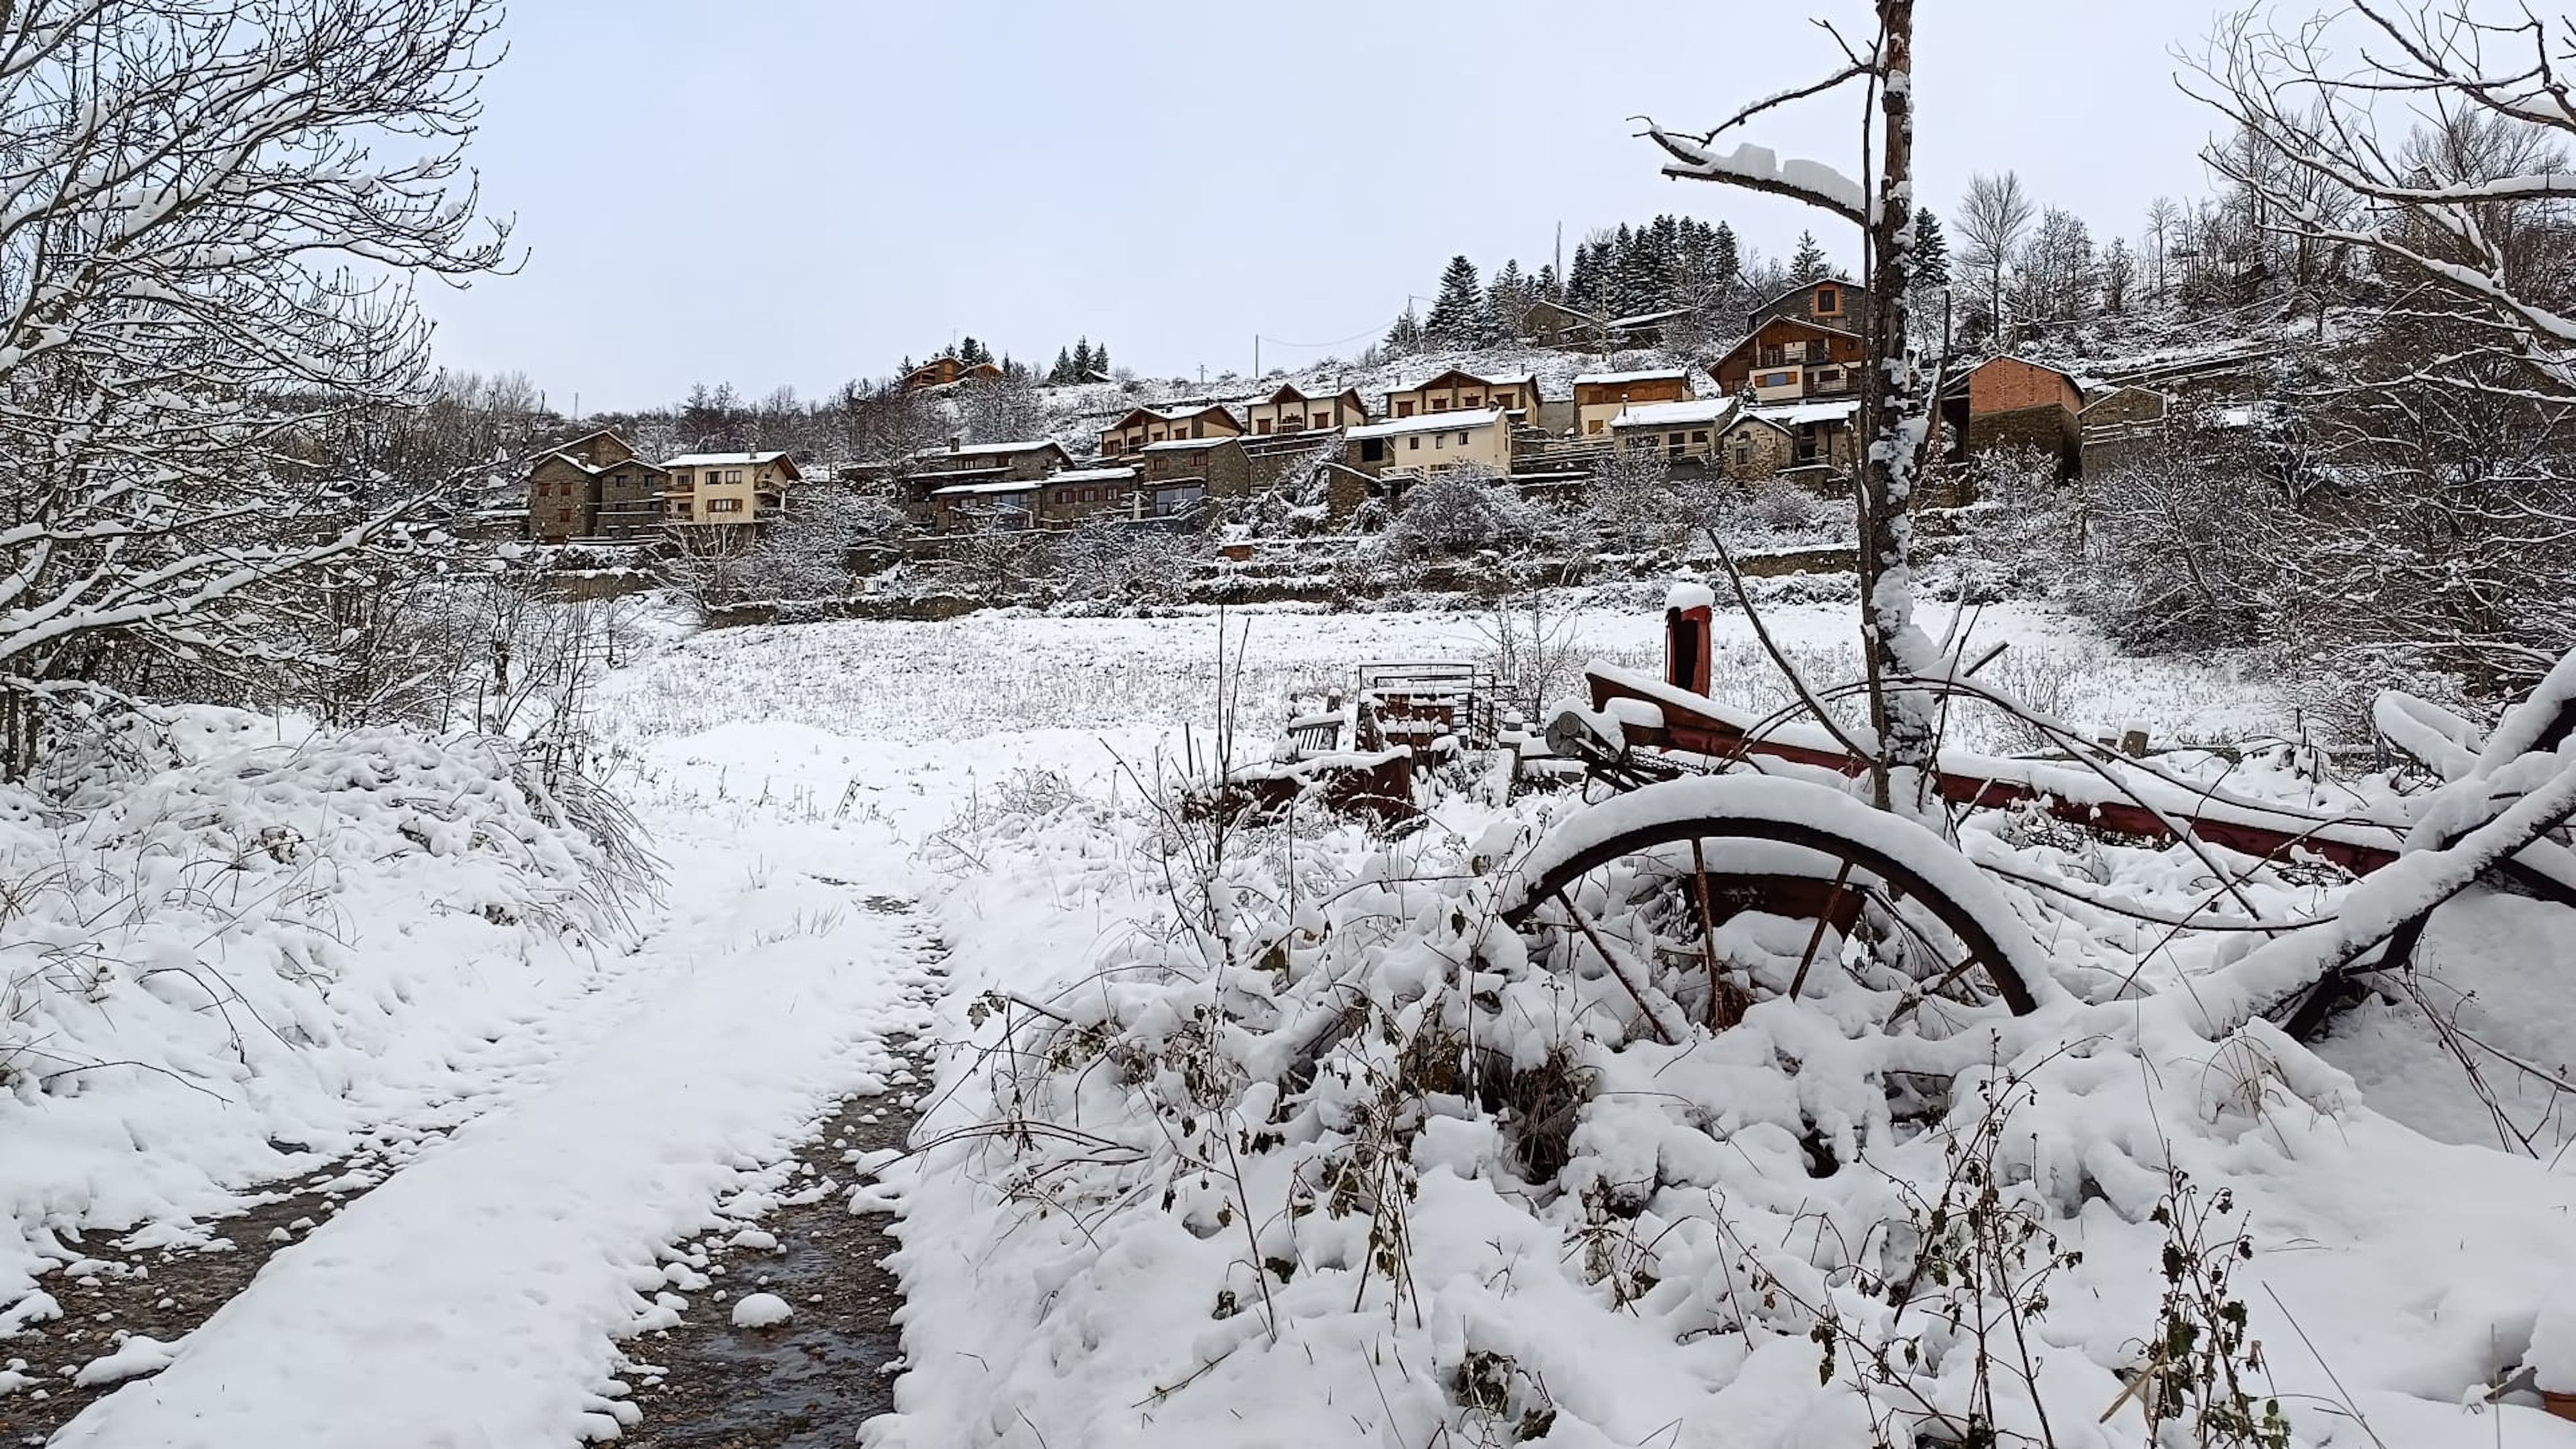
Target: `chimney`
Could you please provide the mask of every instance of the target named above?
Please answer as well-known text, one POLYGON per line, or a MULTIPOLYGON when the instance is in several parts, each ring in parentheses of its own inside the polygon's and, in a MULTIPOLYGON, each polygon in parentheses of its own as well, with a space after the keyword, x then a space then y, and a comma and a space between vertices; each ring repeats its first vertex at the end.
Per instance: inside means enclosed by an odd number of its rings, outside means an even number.
POLYGON ((953 454, 960 452, 962 448, 962 438, 953 434, 948 441, 949 451, 953 454))

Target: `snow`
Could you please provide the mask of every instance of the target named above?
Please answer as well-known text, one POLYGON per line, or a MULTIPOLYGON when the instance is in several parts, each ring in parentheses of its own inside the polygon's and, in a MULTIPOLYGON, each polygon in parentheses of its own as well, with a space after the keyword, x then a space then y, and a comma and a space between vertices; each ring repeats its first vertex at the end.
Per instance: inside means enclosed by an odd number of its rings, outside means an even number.
POLYGON ((1039 490, 1043 485, 1038 482, 1001 481, 988 483, 952 485, 931 489, 931 497, 993 495, 1024 493, 1039 490))
POLYGON ((1682 178, 1714 180, 1807 196, 1855 221, 1865 220, 1871 211, 1861 185, 1829 164, 1795 157, 1783 162, 1773 149, 1747 142, 1721 154, 1697 139, 1657 132, 1657 139, 1682 159, 1665 168, 1665 174, 1682 178))
POLYGON ((1436 412, 1349 428, 1344 435, 1351 440, 1381 439, 1419 433, 1477 429, 1494 426, 1503 420, 1504 414, 1497 409, 1436 412))
MULTIPOLYGON (((69 1233, 185 1224, 363 1145, 413 1138, 384 1185, 302 1232, 215 1318, 172 1345, 130 1336, 86 1369, 138 1372, 60 1437, 61 1445, 561 1444, 631 1429, 620 1386, 639 1327, 714 1316, 750 1328, 793 1306, 667 1260, 692 1240, 769 1252, 770 1163, 841 1093, 918 1089, 931 1113, 918 1144, 997 1110, 996 997, 1071 1015, 1127 1062, 1205 1040, 1204 1073, 1029 1068, 1028 1121, 1080 1124, 1081 1153, 972 1139, 858 1162, 851 1211, 893 1215, 908 1296, 896 1414, 867 1430, 873 1449, 1104 1444, 1507 1442, 1457 1386, 1489 1370, 1516 1413, 1545 1399, 1557 1444, 1865 1443, 1849 1378, 1820 1382, 1812 1318, 1749 1287, 1750 1272, 1837 1307, 1857 1333, 1921 1331, 1855 1286, 1898 1227, 1997 1068, 2025 1082, 1995 1184, 2084 1257, 2054 1276, 2038 1342, 2063 1444, 2144 1443, 2134 1409, 2094 1426, 2155 1329, 2168 1167, 2234 1194, 2254 1244, 2242 1295, 2304 1449, 2363 1437, 2321 1404, 2350 1400, 2384 1441, 2455 1449, 2568 1435, 2528 1404, 2459 1405, 2524 1350, 2552 1384, 2576 1371, 2556 1265, 2576 1260, 2576 1185, 2548 1162, 2499 1152, 2425 1021, 2398 1007, 2354 1017, 2315 1053, 2217 1007, 2282 974, 2249 937, 2154 925, 2210 916, 2212 881, 2190 851, 2078 840, 1987 814, 1960 827, 1965 857, 1828 784, 1795 777, 1676 781, 1583 816, 1574 797, 1443 797, 1423 829, 1390 841, 1327 820, 1237 837, 1212 926, 1163 893, 1177 827, 1139 808, 1138 792, 1207 740, 1220 684, 1216 614, 1094 620, 1006 610, 932 624, 863 622, 713 631, 671 641, 607 682, 598 726, 668 865, 669 897, 616 918, 580 896, 593 865, 478 748, 207 712, 143 765, 104 775, 71 824, 0 790, 0 845, 128 878, 163 858, 239 861, 246 892, 327 878, 342 940, 272 910, 204 947, 217 915, 134 934, 122 955, 210 964, 304 1044, 232 1038, 198 998, 126 971, 104 1005, 49 994, 43 1023, 87 1055, 168 1053, 226 1100, 136 1071, 82 1072, 79 1088, 1 1099, 0 1357, 55 1316, 69 1233), (1570 965, 1494 922, 1505 880, 1620 822, 1716 809, 1864 834, 2002 924, 2049 1005, 2027 1019, 1971 1012, 1890 1030, 1892 991, 1827 950, 1799 1003, 1777 999, 1807 928, 1754 910, 1724 923, 1715 950, 1772 990, 1733 1030, 1697 1033, 1700 958, 1653 961, 1644 1014, 1581 948, 1570 965), (1552 1182, 1530 1181, 1515 1117, 1462 1090, 1380 1096, 1460 1031, 1466 1070, 1581 1079, 1552 1182), (935 1084, 903 1085, 885 1039, 900 1031, 941 1043, 935 1084), (2084 882, 2084 900, 2021 891, 1967 862, 2084 882), (1392 1197, 1341 1204, 1317 1186, 1365 1162, 1392 1197), (950 945, 954 987, 930 1016, 925 932, 950 945), (1954 1085, 1949 1115, 1897 1110, 1931 1079, 1954 1085), (919 923, 863 902, 917 897, 919 923)), ((1985 611, 1977 637, 2014 643, 1998 664, 2076 717, 2148 720, 2160 738, 2288 729, 2296 706, 2251 659, 2118 659, 2081 624, 2010 604, 1985 611)), ((1363 659, 1482 659, 1481 612, 1228 610, 1246 760, 1363 659)), ((2487 896, 2437 914, 2424 964, 2494 1051, 2547 1070, 2573 1029, 2544 972, 2499 964, 2565 955, 2558 907, 2487 896)), ((1665 604, 1713 601, 1688 580, 1560 598, 1586 651, 1652 681, 1665 604)), ((2317 808, 2290 771, 2255 760, 2177 764, 2140 787, 2317 808)), ((1780 605, 1768 619, 1783 648, 1819 679, 1854 672, 1850 606, 1780 605)), ((1775 674, 1729 609, 1712 620, 1717 693, 1757 717, 1779 704, 1775 674)), ((2248 884, 2267 920, 2315 917, 2362 892, 2266 875, 2248 884)), ((2474 828, 2495 786, 2561 791, 2567 778, 2501 762, 2430 813, 2474 828)), ((2400 873, 2355 919, 2383 919, 2496 840, 2473 836, 2463 854, 2400 873)), ((0 949, 34 953, 105 899, 7 922, 0 949)), ((1963 710, 1948 739, 2010 766, 2003 726, 1963 710)), ((2527 1121, 2554 1101, 2530 1071, 2498 1069, 2527 1121)))
POLYGON ((1714 423, 1726 417, 1736 406, 1734 399, 1706 399, 1693 401, 1642 404, 1629 407, 1613 421, 1614 428, 1652 428, 1714 423))
POLYGON ((1991 879, 1937 836, 1910 821, 1874 809, 1840 789, 1797 779, 1740 777, 1683 779, 1649 785, 1584 811, 1552 830, 1521 860, 1498 896, 1505 912, 1524 902, 1528 885, 1609 840, 1626 834, 1703 821, 1775 823, 1815 828, 1864 844, 1918 875, 1968 913, 2005 953, 2006 963, 2039 1003, 2063 997, 2027 928, 1991 879))
POLYGON ((473 1123, 313 1232, 186 1340, 160 1376, 96 1404, 56 1441, 65 1449, 151 1443, 177 1449, 453 1442, 567 1443, 580 1434, 621 1364, 612 1336, 651 1308, 662 1246, 720 1222, 713 1207, 755 1161, 774 1160, 833 1093, 874 1089, 895 1061, 882 1038, 911 1020, 900 999, 911 954, 890 917, 846 912, 848 891, 799 874, 755 883, 722 839, 673 839, 675 876, 690 883, 665 931, 626 967, 649 984, 592 1046, 562 1063, 545 1091, 473 1123), (778 937, 775 925, 801 911, 820 924, 809 934, 778 937))
POLYGON ((1750 407, 1746 410, 1747 416, 1790 427, 1814 423, 1845 422, 1856 416, 1860 405, 1857 399, 1843 401, 1750 407))
POLYGON ((737 1301, 731 1315, 732 1326, 744 1329, 759 1329, 779 1326, 791 1321, 794 1311, 792 1306, 779 1296, 763 1292, 750 1294, 737 1301))
POLYGON ((667 468, 721 466, 751 466, 769 463, 787 457, 784 451, 707 453, 680 455, 663 460, 662 467, 667 468))
POLYGON ((1121 467, 1101 467, 1069 470, 1050 475, 1043 481, 1048 485, 1126 481, 1138 477, 1136 469, 1121 467))
POLYGON ((73 1378, 75 1384, 84 1387, 94 1387, 117 1383, 159 1372, 174 1361, 179 1343, 166 1344, 146 1335, 132 1334, 124 1337, 115 1350, 83 1365, 73 1378))
POLYGON ((1620 372, 1597 372, 1577 375, 1573 380, 1575 385, 1610 386, 1650 381, 1668 381, 1687 380, 1691 374, 1685 369, 1649 369, 1620 372))

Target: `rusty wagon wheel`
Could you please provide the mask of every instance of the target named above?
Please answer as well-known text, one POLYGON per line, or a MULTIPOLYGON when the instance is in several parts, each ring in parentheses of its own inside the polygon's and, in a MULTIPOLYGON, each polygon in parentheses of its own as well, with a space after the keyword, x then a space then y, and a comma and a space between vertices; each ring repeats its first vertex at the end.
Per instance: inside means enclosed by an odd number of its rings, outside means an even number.
POLYGON ((1730 1025, 1756 993, 1798 996, 1816 970, 1833 970, 1841 942, 1863 928, 1876 934, 1877 986, 1898 988, 1914 1007, 1938 998, 1970 1009, 1991 1002, 2025 1015, 2059 994, 2035 942, 1992 881, 1952 847, 1921 826, 1875 810, 1830 786, 1792 779, 1739 775, 1665 781, 1577 810, 1543 837, 1504 888, 1501 917, 1508 925, 1550 933, 1569 960, 1588 949, 1616 975, 1659 1038, 1677 1041, 1688 1020, 1655 981, 1705 972, 1704 1022, 1713 1029, 1730 1025), (1804 951, 1785 980, 1721 961, 1719 929, 1747 910, 1807 923, 1804 951), (1823 951, 1828 932, 1836 937, 1836 952, 1823 951))

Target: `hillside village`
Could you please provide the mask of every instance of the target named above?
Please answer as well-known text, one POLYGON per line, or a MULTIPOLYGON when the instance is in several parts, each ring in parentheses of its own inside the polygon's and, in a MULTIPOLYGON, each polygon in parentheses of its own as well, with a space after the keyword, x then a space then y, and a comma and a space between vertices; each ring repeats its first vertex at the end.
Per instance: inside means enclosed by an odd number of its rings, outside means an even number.
POLYGON ((2576 1449, 2576 211, 2576 16, 2504 0, 2283 0, 2204 15, 2132 0, 2033 11, 1884 0, 1623 9, 759 5, 395 0, 24 0, 0 13, 0 1447, 18 1449, 2502 1449, 2576 1449), (1205 136, 1296 137, 1210 163, 1205 136))
MULTIPOLYGON (((1319 367, 1224 394, 1176 392, 1139 402, 1140 385, 1035 389, 1044 436, 969 442, 960 434, 896 458, 829 464, 781 450, 686 454, 649 462, 612 428, 582 435, 536 457, 526 475, 525 537, 540 544, 590 546, 661 542, 666 530, 795 529, 799 496, 864 488, 883 498, 929 538, 1047 532, 1113 522, 1168 529, 1236 521, 1251 498, 1282 491, 1320 505, 1323 525, 1347 530, 1372 501, 1391 512, 1410 485, 1455 472, 1575 504, 1614 459, 1651 459, 1678 491, 1713 482, 1741 488, 1777 480, 1823 499, 1849 496, 1865 292, 1840 276, 1789 285, 1752 308, 1740 338, 1711 357, 1691 358, 1653 345, 1653 316, 1622 323, 1630 347, 1597 353, 1518 342, 1409 366, 1319 367)), ((2169 414, 2221 406, 2224 418, 2249 427, 2274 347, 2243 339, 2187 352, 2053 364, 2010 353, 1957 355, 1943 407, 1944 458, 1957 471, 1934 503, 1968 503, 1967 464, 1994 453, 2043 458, 2058 480, 2105 474, 2160 433, 2169 414)), ((938 359, 903 376, 901 393, 961 430, 975 391, 1009 386, 997 364, 938 359)), ((500 509, 484 525, 506 528, 513 513, 500 509)))

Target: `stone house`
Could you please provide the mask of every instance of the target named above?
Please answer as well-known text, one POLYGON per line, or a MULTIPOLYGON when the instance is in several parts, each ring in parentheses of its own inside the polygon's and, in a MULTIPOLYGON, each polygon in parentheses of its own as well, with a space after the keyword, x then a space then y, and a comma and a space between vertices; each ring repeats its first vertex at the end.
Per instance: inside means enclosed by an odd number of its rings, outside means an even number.
POLYGON ((2005 355, 1987 360, 1966 375, 1963 386, 1945 400, 1945 413, 1952 422, 1965 424, 1957 430, 1966 457, 2002 449, 2026 449, 2056 458, 2060 477, 2074 477, 2081 465, 2079 416, 2084 402, 2077 380, 2061 370, 2017 356, 2005 355))
POLYGON ((575 439, 537 458, 530 466, 527 482, 527 536, 534 541, 552 543, 598 535, 603 471, 635 460, 634 449, 612 430, 599 430, 575 439))
POLYGON ((952 440, 947 446, 910 455, 902 464, 900 498, 915 516, 935 523, 937 512, 929 500, 938 490, 976 484, 1007 482, 1035 482, 1072 466, 1073 460, 1059 444, 1042 440, 973 444, 952 440))
POLYGON ((1687 373, 1679 369, 1593 373, 1576 376, 1573 383, 1577 432, 1584 436, 1602 436, 1621 415, 1635 406, 1688 402, 1692 395, 1687 373))
POLYGON ((1249 404, 1246 417, 1251 435, 1262 436, 1308 430, 1323 430, 1362 425, 1369 420, 1359 392, 1347 388, 1335 394, 1310 394, 1292 384, 1283 386, 1269 398, 1249 404))
POLYGON ((1534 421, 1540 400, 1536 376, 1488 379, 1452 368, 1414 386, 1388 392, 1383 416, 1390 421, 1443 412, 1491 410, 1498 412, 1524 412, 1534 421))
POLYGON ((1156 443, 1242 436, 1245 429, 1227 408, 1211 404, 1196 407, 1167 409, 1137 408, 1101 430, 1099 452, 1103 459, 1135 454, 1156 443))
POLYGON ((931 490, 925 497, 931 523, 943 535, 989 530, 1020 531, 1040 526, 1043 485, 1036 481, 1004 480, 946 485, 931 490))
MULTIPOLYGON (((1823 491, 1837 491, 1850 474, 1857 458, 1857 398, 1835 401, 1810 401, 1793 405, 1747 408, 1742 417, 1775 426, 1788 436, 1788 456, 1775 471, 1823 491)), ((1731 449, 1738 438, 1731 427, 1725 445, 1731 449)), ((1759 471, 1748 476, 1770 476, 1759 471)), ((1730 477, 1734 461, 1729 455, 1730 477)))
POLYGON ((1795 317, 1777 316, 1764 320, 1715 363, 1712 369, 1721 390, 1729 396, 1748 394, 1762 403, 1780 403, 1819 398, 1856 397, 1865 344, 1858 335, 1795 317))
POLYGON ((598 503, 594 532, 601 538, 630 539, 658 536, 668 519, 666 495, 671 481, 670 469, 639 457, 631 457, 602 467, 597 473, 598 503))
POLYGON ((1758 332, 1769 320, 1788 318, 1837 331, 1858 335, 1862 331, 1867 308, 1867 293, 1858 285, 1839 278, 1828 278, 1799 284, 1753 307, 1748 321, 1747 332, 1758 332))
POLYGON ((1250 466, 1243 443, 1232 437, 1170 439, 1146 444, 1136 456, 1141 516, 1170 517, 1189 510, 1205 499, 1241 497, 1250 492, 1250 466))
POLYGON ((1750 482, 1779 476, 1796 466, 1797 437, 1790 428, 1769 417, 1747 412, 1733 419, 1721 429, 1718 442, 1718 470, 1731 481, 1750 482))
POLYGON ((783 505, 788 487, 802 478, 792 459, 782 451, 682 455, 660 465, 668 471, 665 522, 685 526, 758 525, 783 505))
POLYGON ((1129 518, 1137 515, 1141 476, 1139 468, 1122 466, 1078 469, 1057 473, 1043 481, 1037 515, 1042 527, 1065 528, 1099 517, 1129 518))
POLYGON ((1371 476, 1428 475, 1470 465, 1484 466, 1499 475, 1511 472, 1511 429, 1508 416, 1500 410, 1485 409, 1412 415, 1349 430, 1345 434, 1344 465, 1371 476))
POLYGON ((1708 465, 1719 455, 1719 439, 1739 405, 1731 399, 1702 400, 1655 403, 1631 408, 1610 422, 1611 432, 1621 452, 1661 451, 1669 462, 1708 465))
POLYGON ((2161 436, 2175 403, 2167 393, 2144 387, 2131 385, 2112 388, 2087 400, 2078 415, 2081 473, 2088 478, 2102 476, 2142 452, 2161 436))

